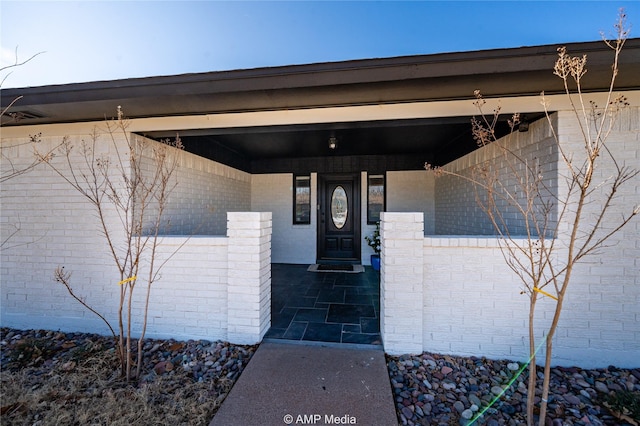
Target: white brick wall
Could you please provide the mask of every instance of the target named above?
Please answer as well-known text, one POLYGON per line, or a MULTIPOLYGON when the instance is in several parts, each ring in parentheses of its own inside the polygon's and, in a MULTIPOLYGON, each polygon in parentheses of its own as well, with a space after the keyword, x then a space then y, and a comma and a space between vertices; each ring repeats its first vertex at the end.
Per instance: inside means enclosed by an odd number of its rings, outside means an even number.
MULTIPOLYGON (((582 362, 597 365, 639 366, 640 355, 640 218, 636 218, 595 255, 589 257, 574 270, 563 313, 560 321, 556 352, 560 359, 571 359, 578 353, 582 362)), ((607 146, 614 154, 620 165, 640 169, 640 108, 636 106, 623 110, 608 140, 607 146)), ((612 226, 634 206, 640 205, 640 178, 636 177, 621 188, 604 222, 606 226, 612 226)), ((563 149, 574 153, 575 161, 580 161, 583 140, 575 119, 571 113, 562 111, 557 115, 563 149)), ((609 157, 603 153, 598 159, 598 168, 594 178, 594 186, 608 179, 613 172, 613 165, 609 157)), ((586 207, 587 214, 586 224, 593 223, 593 216, 598 209, 596 203, 589 203, 586 207)), ((560 197, 564 194, 564 185, 559 185, 560 197)), ((602 189, 594 194, 602 200, 602 189)), ((560 173, 565 173, 561 166, 560 173)))
POLYGON ((273 263, 306 264, 312 264, 316 262, 317 208, 317 173, 311 173, 311 223, 307 225, 293 225, 293 175, 286 173, 281 174, 267 174, 253 175, 251 179, 251 210, 272 212, 273 222, 272 257, 273 263))
MULTIPOLYGON (((424 171, 390 171, 386 173, 386 204, 385 208, 387 212, 422 212, 424 217, 424 234, 433 234, 435 223, 435 197, 434 193, 435 181, 433 174, 424 171)), ((375 230, 375 225, 367 225, 367 201, 368 181, 366 172, 362 172, 361 181, 362 189, 361 205, 362 219, 362 263, 370 266, 370 255, 374 253, 364 240, 364 236, 371 236, 375 230)))
MULTIPOLYGON (((460 238, 455 237, 430 237, 425 239, 424 270, 424 351, 465 355, 482 354, 487 357, 526 360, 528 351, 528 298, 520 293, 523 285, 506 264, 495 239, 479 237, 460 238)), ((613 364, 622 367, 636 367, 640 354, 638 347, 638 298, 637 285, 631 278, 616 285, 601 285, 604 276, 583 265, 576 270, 554 342, 554 363, 561 365, 579 365, 587 367, 601 367, 613 364)), ((540 342, 551 320, 556 303, 544 296, 537 304, 537 338, 540 342)))
MULTIPOLYGON (((31 171, 3 183, 1 188, 2 206, 2 241, 8 241, 2 250, 1 285, 1 317, 3 325, 19 327, 109 332, 104 324, 70 297, 62 285, 53 280, 54 269, 60 265, 73 273, 71 280, 74 289, 90 304, 97 307, 113 323, 116 318, 119 290, 117 284, 117 275, 93 211, 85 199, 60 178, 54 171, 45 165, 40 165, 31 171)), ((28 164, 33 160, 33 147, 27 143, 29 139, 25 138, 2 139, 3 154, 10 156, 18 167, 28 164), (6 148, 14 144, 22 145, 16 152, 6 148)), ((61 142, 63 135, 44 135, 38 146, 39 151, 46 152, 61 142)), ((83 140, 91 140, 88 135, 70 135, 70 142, 78 149, 83 140)), ((99 151, 106 154, 113 151, 113 146, 105 144, 99 146, 99 151)), ((123 141, 121 135, 115 135, 117 144, 123 149, 123 141)), ((59 156, 53 162, 61 166, 64 160, 59 156)), ((81 158, 75 154, 72 159, 77 161, 81 158)), ((8 162, 2 161, 2 168, 6 167, 8 162)), ((112 224, 118 217, 112 217, 112 224)))
POLYGON ((382 265, 380 285, 381 299, 381 314, 380 324, 383 343, 387 352, 392 354, 407 353, 417 353, 422 351, 423 318, 422 307, 423 281, 423 213, 397 213, 383 212, 381 216, 381 234, 382 242, 381 261, 382 265))
MULTIPOLYGON (((72 298, 61 284, 53 281, 53 270, 61 265, 73 273, 71 280, 74 291, 107 318, 113 326, 117 325, 117 315, 119 296, 118 275, 103 238, 94 212, 87 201, 44 164, 27 173, 4 182, 1 189, 2 203, 2 241, 8 241, 2 252, 0 271, 1 322, 3 326, 109 333, 107 326, 72 298)), ((230 224, 230 237, 192 236, 164 236, 158 251, 158 262, 167 261, 151 291, 147 336, 161 338, 192 338, 223 339, 238 343, 257 343, 270 324, 270 213, 247 213, 260 219, 256 222, 238 213, 230 224), (254 293, 259 295, 255 322, 252 306, 254 293), (256 223, 259 238, 253 238, 256 223), (241 291, 229 292, 230 287, 241 291), (236 218, 241 225, 233 225, 236 218), (241 242, 258 242, 247 245, 241 242)), ((220 197, 231 202, 250 203, 246 191, 250 188, 248 175, 178 152, 181 157, 176 197, 172 199, 171 214, 187 216, 182 224, 191 232, 195 215, 204 214, 202 200, 220 197), (202 175, 210 172, 225 179, 216 184, 234 186, 237 181, 242 188, 240 197, 216 194, 215 185, 202 175), (191 180, 190 167, 195 169, 191 180)), ((17 167, 32 162, 32 149, 26 137, 2 140, 3 154, 10 156, 17 167)), ((146 286, 145 276, 141 273, 134 293, 133 312, 133 333, 140 333, 146 286)), ((44 152, 60 142, 65 133, 63 127, 59 134, 44 135, 38 148, 44 152)), ((77 148, 88 135, 71 135, 71 141, 77 148)), ((99 150, 105 154, 114 153, 108 143, 99 143, 99 150)), ((116 135, 116 143, 121 151, 125 148, 123 137, 116 135)), ((37 129, 25 128, 25 134, 37 133, 37 129)), ((82 164, 82 158, 74 156, 74 164, 82 164)), ((118 218, 113 214, 110 218, 117 227, 118 218)), ((63 158, 56 158, 56 164, 62 164, 63 158)), ((8 162, 2 161, 2 168, 8 167, 8 162)))
MULTIPOLYGON (((173 183, 178 185, 171 193, 164 217, 169 221, 167 226, 163 227, 162 232, 169 235, 225 235, 227 224, 226 212, 231 211, 249 211, 251 207, 251 175, 222 164, 204 158, 191 153, 172 149, 171 153, 178 156, 177 167, 174 173, 173 183)), ((149 163, 151 156, 147 155, 144 162, 149 163)), ((140 136, 135 136, 139 139, 146 139, 140 136)))
MULTIPOLYGON (((490 358, 526 360, 528 352, 527 322, 528 312, 528 297, 520 294, 522 286, 518 278, 506 265, 496 239, 492 237, 429 237, 424 239, 424 349, 428 351, 465 355, 481 354, 490 358)), ((548 300, 539 301, 539 313, 550 307, 548 300)))
POLYGON ((229 236, 227 295, 229 321, 228 326, 228 337, 230 341, 242 344, 253 344, 259 342, 270 327, 271 313, 271 249, 272 213, 230 212, 228 216, 228 238, 229 236))
MULTIPOLYGON (((417 352, 427 351, 471 356, 480 354, 494 358, 526 359, 528 354, 527 337, 528 298, 519 292, 521 286, 517 278, 505 263, 496 239, 492 237, 423 237, 421 231, 422 213, 385 213, 383 224, 384 235, 381 280, 381 328, 386 351, 390 353, 417 352)), ((548 311, 552 305, 543 299, 538 305, 540 311, 548 311)))
MULTIPOLYGON (((409 292, 423 300, 422 349, 435 352, 526 360, 528 351, 527 333, 528 299, 519 293, 523 285, 505 263, 495 238, 478 236, 432 236, 424 239, 424 280, 422 289, 412 289, 410 284, 404 284, 405 298, 409 292)), ((599 253, 575 267, 554 343, 554 363, 562 365, 637 367, 640 351, 640 220, 636 220, 629 225, 599 253)), ((639 108, 630 108, 624 112, 610 138, 609 148, 617 155, 622 164, 640 169, 639 108)), ((387 257, 383 257, 382 300, 382 314, 384 341, 394 341, 391 351, 401 348, 416 352, 415 340, 399 338, 397 343, 391 333, 402 333, 403 329, 394 330, 387 325, 389 306, 397 306, 388 275, 387 257)), ((564 149, 579 152, 582 139, 571 114, 561 111, 556 118, 564 149)), ((640 181, 637 177, 620 192, 611 212, 613 220, 640 203, 640 181)), ((555 302, 544 296, 538 303, 536 329, 539 342, 552 318, 555 302)), ((611 174, 611 164, 604 159, 601 164, 599 177, 605 179, 611 174)), ((408 313, 415 309, 408 296, 401 304, 408 313)), ((399 218, 384 216, 389 221, 399 218)), ((461 215, 470 213, 463 209, 461 215)), ((404 320, 411 321, 409 314, 404 320)), ((466 232, 474 231, 462 228, 466 232)))
MULTIPOLYGON (((480 189, 475 189, 473 184, 460 177, 445 174, 435 179, 435 234, 442 235, 494 235, 494 229, 487 216, 477 203, 476 192, 481 198, 487 195, 480 189)), ((557 161, 558 155, 547 120, 543 119, 531 124, 527 133, 515 132, 501 139, 501 143, 530 164, 539 163, 547 186, 554 191, 557 186, 557 161)), ((444 170, 471 177, 475 166, 487 162, 497 166, 498 180, 508 187, 515 187, 513 174, 501 150, 497 148, 498 144, 494 143, 474 151, 444 166, 444 170)), ((513 235, 525 234, 522 217, 515 209, 498 200, 498 205, 513 235)), ((522 164, 513 163, 521 169, 522 164)))
POLYGON ((424 229, 425 235, 430 235, 435 233, 435 180, 433 174, 424 170, 419 171, 390 171, 386 173, 386 211, 393 212, 422 212, 424 215, 424 229))
POLYGON ((158 261, 162 262, 172 256, 161 272, 161 279, 154 284, 151 294, 148 331, 148 337, 185 339, 194 338, 227 340, 228 317, 227 296, 228 262, 228 239, 224 237, 195 236, 191 237, 175 236, 162 237, 158 253, 158 261))

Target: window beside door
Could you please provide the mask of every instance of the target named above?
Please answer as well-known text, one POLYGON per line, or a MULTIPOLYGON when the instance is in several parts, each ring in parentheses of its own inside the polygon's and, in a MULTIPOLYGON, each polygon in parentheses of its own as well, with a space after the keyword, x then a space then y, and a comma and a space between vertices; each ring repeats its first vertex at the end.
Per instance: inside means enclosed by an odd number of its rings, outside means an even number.
POLYGON ((368 178, 367 211, 367 224, 375 224, 380 221, 380 213, 384 211, 385 197, 385 175, 369 175, 368 178))
POLYGON ((293 224, 295 225, 310 224, 311 196, 311 181, 310 176, 294 176, 294 198, 293 224))

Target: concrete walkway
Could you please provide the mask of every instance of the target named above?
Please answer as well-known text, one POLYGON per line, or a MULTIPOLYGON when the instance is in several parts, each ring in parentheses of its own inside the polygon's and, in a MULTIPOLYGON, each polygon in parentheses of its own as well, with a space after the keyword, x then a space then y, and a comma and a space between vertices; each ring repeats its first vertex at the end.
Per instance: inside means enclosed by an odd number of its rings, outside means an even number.
POLYGON ((261 344, 213 419, 210 426, 270 426, 309 424, 315 425, 348 424, 389 426, 398 424, 383 350, 379 348, 348 347, 344 345, 329 346, 267 341, 261 344))

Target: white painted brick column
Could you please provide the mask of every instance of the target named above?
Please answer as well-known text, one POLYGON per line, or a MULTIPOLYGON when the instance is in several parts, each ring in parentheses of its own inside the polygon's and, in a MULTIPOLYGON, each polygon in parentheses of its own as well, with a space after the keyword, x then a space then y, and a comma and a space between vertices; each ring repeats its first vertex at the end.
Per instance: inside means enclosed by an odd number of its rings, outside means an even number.
POLYGON ((229 239, 228 250, 228 294, 227 298, 228 314, 228 340, 233 343, 240 344, 256 344, 260 341, 270 326, 271 280, 271 250, 272 216, 271 212, 227 212, 227 218, 228 224, 227 235, 229 239))
POLYGON ((381 216, 381 236, 382 240, 381 261, 381 333, 385 351, 390 354, 419 353, 423 352, 423 301, 424 213, 399 213, 383 212, 381 216))

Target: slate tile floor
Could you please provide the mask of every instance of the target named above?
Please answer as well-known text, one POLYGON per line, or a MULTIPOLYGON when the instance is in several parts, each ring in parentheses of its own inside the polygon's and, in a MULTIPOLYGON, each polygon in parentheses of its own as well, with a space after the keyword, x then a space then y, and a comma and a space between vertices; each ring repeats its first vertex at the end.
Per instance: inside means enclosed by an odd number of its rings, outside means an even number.
POLYGON ((272 264, 271 326, 264 338, 278 339, 381 345, 379 321, 380 307, 378 274, 369 267, 365 267, 365 272, 361 273, 307 272, 308 265, 272 264))

